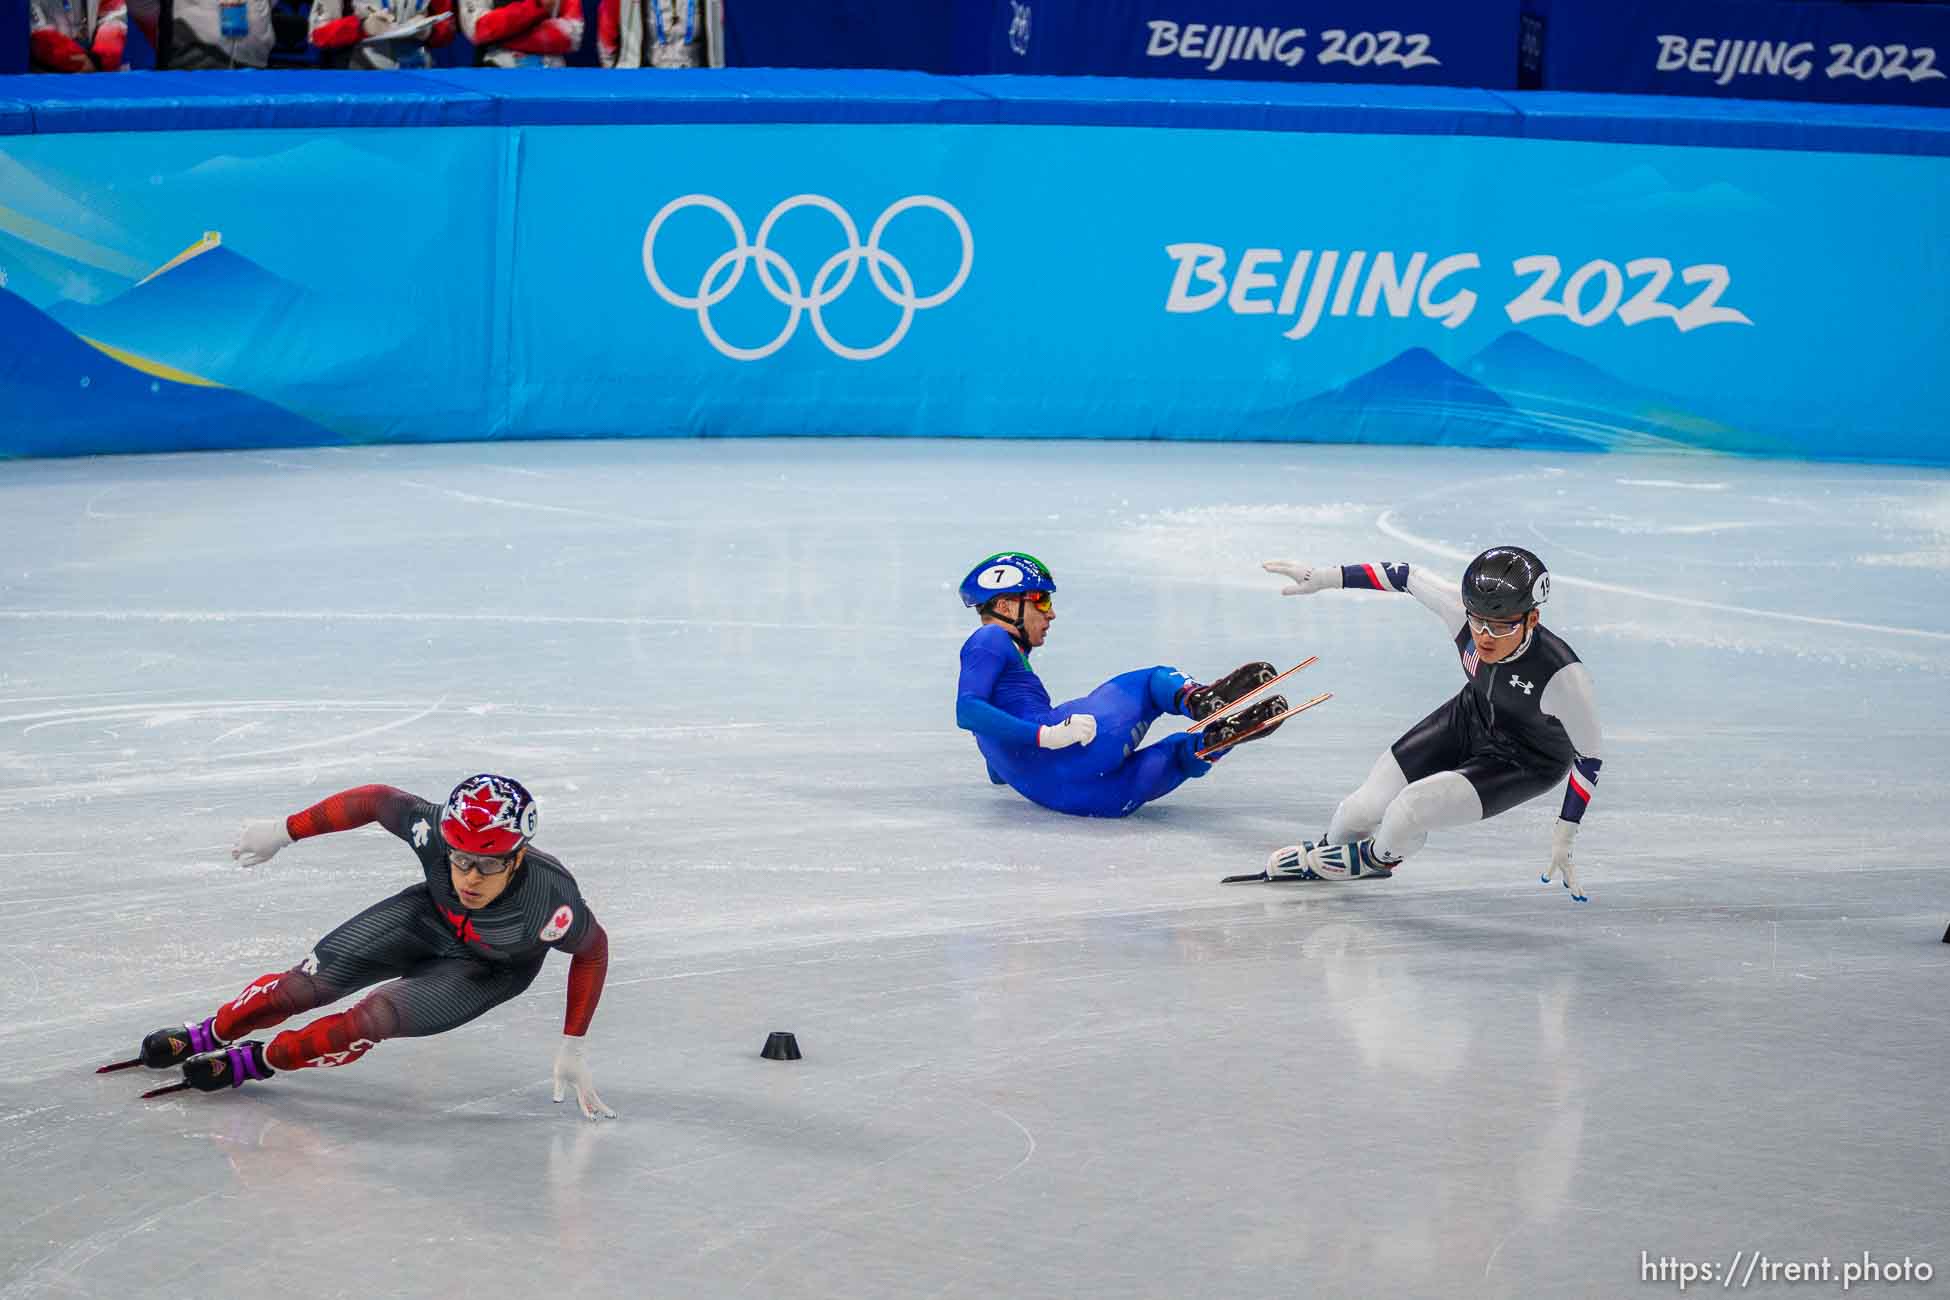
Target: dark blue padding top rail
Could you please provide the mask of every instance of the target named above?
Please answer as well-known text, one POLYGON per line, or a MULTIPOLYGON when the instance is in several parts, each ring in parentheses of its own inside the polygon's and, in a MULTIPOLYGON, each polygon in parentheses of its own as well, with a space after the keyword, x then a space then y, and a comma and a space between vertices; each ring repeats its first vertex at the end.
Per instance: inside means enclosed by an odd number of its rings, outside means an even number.
POLYGON ((464 69, 368 74, 332 71, 149 72, 90 77, 0 76, 0 135, 164 130, 727 123, 733 122, 1076 125, 1371 134, 1443 134, 1598 142, 1950 156, 1950 110, 1896 106, 1428 88, 1075 77, 948 77, 897 71, 767 69, 631 72, 571 68, 530 71, 464 69))

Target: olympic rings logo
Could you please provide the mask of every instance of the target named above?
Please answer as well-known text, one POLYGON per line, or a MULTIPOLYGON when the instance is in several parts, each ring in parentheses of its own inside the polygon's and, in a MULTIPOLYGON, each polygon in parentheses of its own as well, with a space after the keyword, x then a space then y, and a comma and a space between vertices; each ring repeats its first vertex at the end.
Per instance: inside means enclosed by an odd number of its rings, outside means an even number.
POLYGON ((973 238, 967 222, 953 204, 932 195, 908 196, 889 205, 873 224, 863 245, 852 216, 832 198, 804 193, 783 200, 768 213, 749 243, 742 222, 727 204, 711 195, 691 194, 671 200, 650 221, 642 244, 642 263, 649 285, 670 305, 695 311, 704 336, 720 353, 740 361, 756 361, 777 352, 794 334, 803 315, 810 314, 813 329, 823 344, 838 357, 864 361, 886 355, 905 337, 916 312, 938 306, 959 292, 973 267, 973 238), (881 247, 882 237, 895 218, 915 208, 932 209, 947 218, 960 238, 962 251, 958 270, 945 289, 919 297, 905 264, 881 247), (708 265, 693 296, 673 291, 658 273, 654 245, 664 224, 675 212, 700 206, 718 214, 729 227, 733 245, 708 265), (785 325, 773 339, 757 348, 742 348, 722 338, 709 313, 737 288, 749 263, 756 263, 758 279, 772 298, 789 310, 785 325), (864 262, 873 287, 901 313, 887 338, 869 348, 855 348, 832 337, 821 311, 848 290, 864 262), (767 244, 780 218, 802 207, 818 208, 835 218, 846 244, 820 265, 807 292, 791 263, 767 244))

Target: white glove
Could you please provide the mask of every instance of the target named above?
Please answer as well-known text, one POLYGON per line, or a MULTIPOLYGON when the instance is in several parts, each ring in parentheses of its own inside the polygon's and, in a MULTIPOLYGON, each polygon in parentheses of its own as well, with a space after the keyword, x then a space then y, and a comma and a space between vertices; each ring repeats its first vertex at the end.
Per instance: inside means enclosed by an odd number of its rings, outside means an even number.
POLYGON ((1038 746, 1045 749, 1060 749, 1075 745, 1089 745, 1097 735, 1097 724, 1093 715, 1083 714, 1074 714, 1060 723, 1041 727, 1038 733, 1038 746))
POLYGON ((1560 819, 1555 823, 1552 839, 1552 862, 1549 871, 1539 879, 1548 885, 1554 878, 1560 879, 1576 903, 1589 901, 1580 887, 1573 859, 1573 843, 1581 824, 1560 819))
POLYGON ((247 867, 258 865, 268 861, 282 849, 293 842, 284 818, 270 819, 255 819, 244 822, 231 852, 233 859, 240 865, 247 867))
POLYGON ((553 1099, 557 1104, 564 1100, 566 1088, 573 1088, 584 1117, 593 1120, 599 1117, 615 1118, 615 1111, 604 1103, 595 1091, 591 1074, 583 1052, 583 1040, 579 1037, 565 1035, 556 1055, 553 1070, 553 1099))
POLYGON ((1266 571, 1293 579, 1292 583, 1282 588, 1281 595, 1308 595, 1323 590, 1341 588, 1342 573, 1338 565, 1320 566, 1301 564, 1296 561, 1265 561, 1261 567, 1266 571))

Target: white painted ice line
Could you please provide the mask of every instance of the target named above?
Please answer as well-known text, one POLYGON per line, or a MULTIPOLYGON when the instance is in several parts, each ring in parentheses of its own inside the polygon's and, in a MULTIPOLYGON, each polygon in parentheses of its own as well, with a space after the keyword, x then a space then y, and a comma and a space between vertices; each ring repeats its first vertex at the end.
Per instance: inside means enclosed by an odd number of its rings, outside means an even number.
MULTIPOLYGON (((1935 631, 1776 611, 1675 595, 1571 576, 1551 570, 1553 583, 1681 606, 1809 625, 1872 632, 1930 640, 1950 641, 1950 632, 1935 631)), ((1375 528, 1391 538, 1465 565, 1474 555, 1412 533, 1394 522, 1394 510, 1385 510, 1376 520, 1375 528)))

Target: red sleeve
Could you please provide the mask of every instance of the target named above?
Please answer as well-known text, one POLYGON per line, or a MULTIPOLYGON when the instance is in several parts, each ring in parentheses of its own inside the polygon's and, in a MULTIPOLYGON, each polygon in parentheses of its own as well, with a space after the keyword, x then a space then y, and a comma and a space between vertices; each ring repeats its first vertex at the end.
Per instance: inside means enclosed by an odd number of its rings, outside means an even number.
POLYGON ((116 71, 121 67, 126 39, 126 24, 118 23, 111 26, 105 25, 98 30, 93 46, 93 53, 100 71, 116 71))
POLYGON ((362 20, 356 13, 322 24, 311 31, 310 42, 321 49, 341 48, 355 44, 362 38, 362 20))
POLYGON ((598 37, 600 62, 606 67, 613 66, 618 56, 620 41, 620 0, 600 0, 598 14, 598 37))
POLYGON ((556 13, 550 18, 544 8, 545 21, 541 22, 517 39, 507 42, 509 48, 524 53, 543 55, 566 55, 574 52, 580 42, 582 31, 582 14, 580 0, 561 0, 556 13))
POLYGON ((502 43, 540 23, 548 12, 538 0, 516 0, 516 2, 496 8, 481 16, 475 26, 474 44, 479 45, 502 43))
POLYGON ((608 961, 608 945, 606 932, 599 922, 593 922, 580 950, 573 955, 569 973, 564 1031, 566 1035, 579 1037, 586 1034, 600 998, 605 979, 608 961))
POLYGON ((33 61, 46 67, 62 71, 74 71, 73 62, 76 56, 86 57, 86 50, 71 38, 55 30, 50 28, 31 32, 30 45, 33 61))
POLYGON ((454 12, 453 0, 435 0, 428 8, 429 13, 450 15, 449 21, 437 23, 424 43, 429 47, 437 48, 446 46, 452 42, 458 24, 454 12))
POLYGON ((321 834, 352 829, 381 820, 387 812, 409 806, 415 802, 414 796, 387 785, 371 784, 343 791, 288 817, 285 826, 294 841, 321 834))

